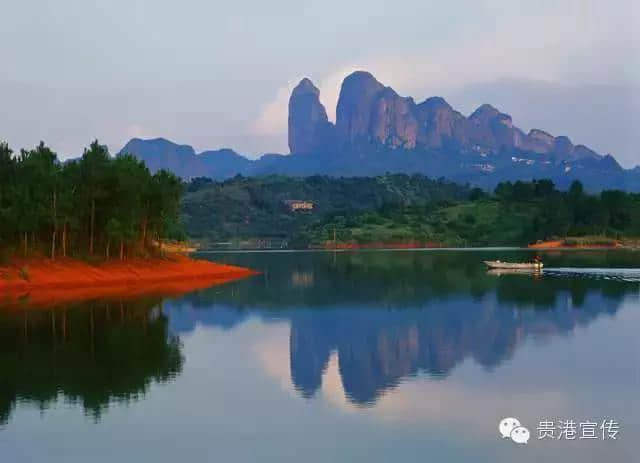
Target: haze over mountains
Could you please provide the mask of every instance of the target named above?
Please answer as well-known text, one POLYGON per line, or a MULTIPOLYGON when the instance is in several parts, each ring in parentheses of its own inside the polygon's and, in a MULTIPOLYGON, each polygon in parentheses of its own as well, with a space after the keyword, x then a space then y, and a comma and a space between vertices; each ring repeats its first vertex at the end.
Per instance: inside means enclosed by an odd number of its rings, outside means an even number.
POLYGON ((380 83, 369 72, 357 71, 344 78, 337 105, 335 125, 329 121, 325 107, 320 102, 319 89, 306 77, 293 90, 289 101, 288 138, 291 155, 267 154, 256 160, 249 160, 229 148, 197 154, 189 145, 179 145, 164 139, 131 139, 120 152, 132 154, 145 161, 152 170, 166 168, 185 178, 204 176, 222 180, 238 174, 248 176, 265 174, 356 176, 380 175, 389 172, 417 173, 490 187, 504 180, 550 178, 562 188, 579 178, 590 190, 613 188, 640 191, 640 168, 624 170, 611 155, 602 155, 580 144, 575 145, 565 136, 556 136, 537 129, 525 133, 513 124, 511 117, 488 104, 483 104, 467 117, 454 109, 441 97, 432 97, 416 104, 412 98, 400 96, 391 88, 380 83))

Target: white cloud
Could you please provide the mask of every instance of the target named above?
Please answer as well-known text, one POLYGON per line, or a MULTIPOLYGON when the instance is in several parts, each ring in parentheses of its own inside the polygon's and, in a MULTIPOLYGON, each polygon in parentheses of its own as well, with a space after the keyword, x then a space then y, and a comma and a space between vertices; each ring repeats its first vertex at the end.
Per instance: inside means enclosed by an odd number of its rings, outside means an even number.
POLYGON ((265 136, 286 134, 288 126, 288 103, 289 97, 293 89, 302 78, 295 78, 290 80, 286 85, 277 89, 274 98, 263 106, 257 118, 251 124, 249 131, 255 135, 265 136))
POLYGON ((155 136, 156 132, 141 125, 137 124, 131 124, 125 128, 125 131, 127 139, 134 138, 140 138, 144 139, 147 138, 151 138, 155 136))

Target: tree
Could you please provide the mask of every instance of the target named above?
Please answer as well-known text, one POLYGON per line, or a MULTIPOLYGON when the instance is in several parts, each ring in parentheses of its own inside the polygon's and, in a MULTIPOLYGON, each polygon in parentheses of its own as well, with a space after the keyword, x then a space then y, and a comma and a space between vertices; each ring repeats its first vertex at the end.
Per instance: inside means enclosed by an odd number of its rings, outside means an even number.
POLYGON ((469 198, 472 201, 477 201, 486 198, 487 196, 486 192, 480 188, 472 188, 469 198))
POLYGON ((632 219, 629 212, 631 209, 631 198, 627 193, 617 190, 608 190, 602 192, 600 196, 603 206, 609 213, 609 225, 613 228, 621 232, 631 225, 632 219))
POLYGON ((89 243, 88 250, 90 255, 93 255, 96 235, 96 214, 97 202, 105 198, 107 194, 106 188, 107 174, 110 158, 107 147, 95 140, 84 152, 80 161, 83 195, 86 202, 85 204, 89 211, 89 243))
POLYGON ((153 232, 158 239, 167 232, 167 231, 177 219, 180 205, 180 200, 183 189, 183 185, 179 178, 172 173, 165 170, 160 170, 155 174, 151 180, 148 195, 148 207, 147 216, 153 232))
POLYGON ((144 163, 130 155, 123 155, 117 157, 112 163, 111 177, 109 181, 109 187, 110 195, 107 215, 118 224, 118 236, 122 259, 125 244, 134 240, 137 233, 141 228, 145 215, 144 198, 148 191, 151 180, 151 175, 144 163), (122 204, 128 204, 125 209, 122 204))
POLYGON ((508 181, 506 182, 502 182, 497 185, 494 191, 495 195, 501 198, 506 200, 510 200, 513 196, 513 184, 508 181))
POLYGON ((12 151, 6 143, 0 143, 0 222, 3 226, 0 229, 0 246, 5 245, 10 239, 15 227, 10 213, 12 194, 15 187, 16 174, 16 162, 12 151))
POLYGON ((578 180, 574 180, 571 184, 569 189, 569 193, 570 197, 574 198, 578 198, 582 196, 584 193, 584 188, 582 183, 578 180))
POLYGON ((513 199, 520 201, 527 201, 531 199, 534 195, 534 188, 533 184, 529 182, 524 182, 519 180, 514 183, 513 188, 513 199))
POLYGON ((546 179, 534 181, 534 189, 536 197, 548 197, 556 192, 555 186, 552 180, 546 179))
POLYGON ((61 169, 60 176, 60 182, 61 186, 58 196, 58 219, 62 226, 61 239, 60 237, 63 258, 67 256, 68 248, 69 235, 71 231, 77 229, 80 224, 82 219, 81 214, 83 209, 80 205, 80 193, 82 182, 80 165, 78 161, 72 161, 64 164, 61 169))
POLYGON ((36 233, 44 227, 51 227, 51 247, 55 254, 56 208, 57 175, 59 168, 56 154, 41 142, 35 149, 30 151, 22 150, 18 160, 16 174, 18 180, 14 184, 13 195, 14 199, 11 216, 22 236, 24 254, 27 255, 29 247, 29 234, 33 237, 32 241, 35 241, 36 233))

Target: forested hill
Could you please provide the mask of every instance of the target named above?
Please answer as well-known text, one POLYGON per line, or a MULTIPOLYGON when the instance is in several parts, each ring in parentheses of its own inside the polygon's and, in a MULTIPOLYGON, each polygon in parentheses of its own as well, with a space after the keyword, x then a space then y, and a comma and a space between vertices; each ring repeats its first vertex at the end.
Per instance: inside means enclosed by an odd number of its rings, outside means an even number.
POLYGON ((253 177, 248 178, 239 176, 220 182, 204 178, 197 178, 188 183, 182 205, 182 220, 189 237, 209 243, 226 242, 233 240, 272 240, 276 243, 294 241, 304 235, 304 231, 314 223, 330 218, 355 216, 367 211, 390 210, 401 209, 408 205, 428 210, 465 200, 471 193, 470 188, 443 180, 433 180, 421 175, 394 174, 377 177, 336 178, 325 176, 314 176, 302 178, 279 176, 253 177), (313 210, 292 211, 290 203, 293 199, 313 203, 313 210))
POLYGON ((298 178, 275 176, 256 178, 237 177, 221 182, 200 178, 188 183, 182 205, 182 220, 188 235, 205 246, 306 248, 334 243, 365 245, 375 243, 433 243, 455 246, 525 245, 534 241, 566 236, 583 237, 596 235, 598 239, 640 238, 640 195, 611 190, 595 195, 586 194, 580 182, 574 182, 568 191, 561 191, 549 180, 528 182, 502 183, 492 193, 418 175, 395 174, 368 178, 336 178, 321 176, 298 178), (291 200, 312 203, 314 209, 292 209, 291 200))

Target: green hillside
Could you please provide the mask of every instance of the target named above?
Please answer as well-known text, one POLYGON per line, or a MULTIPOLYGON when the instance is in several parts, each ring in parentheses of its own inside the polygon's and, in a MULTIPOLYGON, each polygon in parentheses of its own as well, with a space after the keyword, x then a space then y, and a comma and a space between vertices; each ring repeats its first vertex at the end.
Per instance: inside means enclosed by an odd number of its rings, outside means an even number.
POLYGON ((342 217, 355 217, 369 211, 394 210, 413 206, 424 212, 433 208, 465 200, 470 194, 469 188, 441 180, 432 180, 422 176, 388 175, 379 177, 339 178, 316 176, 301 178, 270 176, 259 178, 236 177, 222 182, 215 182, 208 179, 195 179, 188 184, 182 203, 182 220, 188 235, 193 239, 209 245, 220 242, 251 240, 271 240, 275 243, 285 241, 298 247, 308 245, 308 232, 319 224, 342 217), (292 212, 286 202, 291 200, 302 200, 313 202, 313 210, 292 212))
POLYGON ((205 247, 226 246, 305 248, 337 244, 406 243, 426 243, 455 246, 523 245, 534 241, 567 236, 581 237, 594 235, 611 238, 640 237, 640 196, 617 191, 605 191, 598 195, 587 195, 576 181, 568 192, 561 192, 548 180, 500 184, 492 194, 441 180, 432 180, 424 176, 388 175, 367 178, 335 178, 320 176, 301 178, 274 176, 259 178, 238 177, 222 182, 215 182, 208 179, 196 179, 187 185, 182 205, 182 218, 187 234, 205 247), (301 200, 314 203, 312 211, 291 211, 286 202, 292 200, 301 200))

